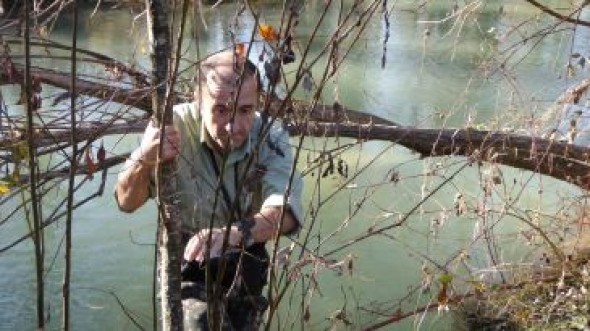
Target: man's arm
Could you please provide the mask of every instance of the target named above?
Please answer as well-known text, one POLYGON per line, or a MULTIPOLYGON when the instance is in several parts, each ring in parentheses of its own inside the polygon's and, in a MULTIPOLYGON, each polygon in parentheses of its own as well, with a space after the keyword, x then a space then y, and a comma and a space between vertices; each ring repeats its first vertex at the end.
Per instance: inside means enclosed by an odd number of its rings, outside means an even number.
MULTIPOLYGON (((280 234, 291 233, 297 229, 299 224, 290 211, 286 210, 281 222, 281 207, 264 207, 259 213, 255 214, 251 220, 245 222, 253 222, 252 226, 249 230, 249 234, 254 242, 260 242, 262 243, 275 238, 280 225, 280 234)), ((208 240, 210 229, 203 229, 191 238, 185 247, 184 258, 187 261, 203 261, 206 250, 206 244, 208 240)), ((219 257, 222 251, 224 237, 226 232, 226 228, 213 228, 211 231, 211 240, 210 257, 219 257)), ((244 243, 244 234, 237 226, 232 225, 229 232, 228 242, 230 247, 237 247, 244 243)))
POLYGON ((252 239, 256 242, 265 242, 269 240, 274 239, 277 233, 282 234, 293 233, 299 227, 299 223, 288 209, 285 212, 281 221, 281 207, 270 206, 268 207, 263 207, 260 212, 254 215, 252 219, 254 224, 251 230, 252 239), (277 231, 280 225, 280 230, 278 233, 277 231))
MULTIPOLYGON (((155 168, 160 141, 160 130, 156 128, 150 123, 147 127, 140 146, 132 153, 122 172, 120 173, 116 184, 115 195, 120 210, 127 212, 132 212, 144 204, 149 196, 150 190, 150 179, 155 168)), ((171 126, 166 126, 161 159, 164 162, 174 159, 178 154, 179 136, 178 132, 171 126)))
POLYGON ((303 216, 301 209, 302 178, 297 171, 291 176, 294 161, 288 135, 278 122, 271 130, 266 144, 262 146, 259 160, 266 168, 266 172, 262 179, 261 192, 264 199, 259 213, 255 214, 253 219, 255 223, 252 229, 252 237, 255 242, 262 242, 274 239, 277 233, 281 235, 296 233, 301 226, 303 216), (291 187, 288 196, 284 196, 287 187, 291 187), (281 220, 281 213, 284 205, 286 209, 281 220))
MULTIPOLYGON (((276 234, 291 234, 297 232, 301 226, 302 214, 300 201, 302 185, 302 179, 296 171, 292 184, 289 196, 285 200, 284 193, 289 183, 293 160, 287 134, 279 131, 272 136, 275 146, 281 149, 280 153, 273 151, 266 151, 260 161, 269 168, 263 178, 262 187, 262 194, 265 198, 260 211, 252 216, 247 222, 254 222, 249 229, 249 237, 244 240, 242 231, 235 224, 230 227, 228 242, 230 246, 236 247, 243 243, 248 243, 250 238, 255 242, 265 242, 272 239, 276 239, 276 234), (281 220, 282 205, 288 206, 281 220)), ((188 261, 196 260, 200 261, 204 260, 210 229, 203 229, 190 239, 185 249, 184 259, 188 261)), ((221 254, 223 240, 227 228, 212 228, 211 235, 210 257, 215 257, 221 254)))
POLYGON ((151 173, 153 172, 153 168, 139 159, 136 160, 133 155, 137 153, 134 152, 128 165, 124 171, 120 173, 116 185, 116 198, 120 210, 126 212, 131 213, 144 204, 149 196, 149 184, 151 173))

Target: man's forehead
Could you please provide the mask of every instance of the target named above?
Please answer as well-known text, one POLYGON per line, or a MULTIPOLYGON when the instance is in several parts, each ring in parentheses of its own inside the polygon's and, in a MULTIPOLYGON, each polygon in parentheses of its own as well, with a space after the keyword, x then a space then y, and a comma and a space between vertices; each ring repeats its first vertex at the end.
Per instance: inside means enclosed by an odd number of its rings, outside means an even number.
POLYGON ((232 65, 237 62, 242 62, 245 60, 244 56, 238 54, 234 52, 228 51, 224 51, 209 55, 203 62, 203 65, 209 66, 224 65, 232 65))
POLYGON ((209 57, 202 63, 201 67, 206 76, 213 72, 217 79, 225 81, 234 81, 238 78, 245 61, 245 58, 232 52, 220 52, 209 57))
MULTIPOLYGON (((201 64, 204 86, 210 96, 220 102, 229 102, 233 100, 240 85, 240 74, 244 65, 245 59, 236 55, 232 52, 224 52, 213 55, 206 60, 201 64)), ((256 90, 256 81, 252 75, 246 75, 241 85, 240 100, 244 93, 249 94, 251 89, 256 90)))
POLYGON ((236 96, 239 88, 240 92, 239 95, 241 99, 250 94, 256 94, 256 80, 252 77, 246 77, 240 86, 236 75, 233 80, 226 80, 227 76, 220 76, 217 72, 213 71, 206 75, 205 84, 205 88, 210 96, 218 101, 225 102, 231 102, 236 96))

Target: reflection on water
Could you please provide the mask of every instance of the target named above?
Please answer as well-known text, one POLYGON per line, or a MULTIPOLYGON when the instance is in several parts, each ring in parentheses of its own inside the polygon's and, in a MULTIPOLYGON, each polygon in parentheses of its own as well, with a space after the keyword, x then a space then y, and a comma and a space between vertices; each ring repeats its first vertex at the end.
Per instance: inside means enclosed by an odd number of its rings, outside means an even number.
MULTIPOLYGON (((348 107, 381 116, 402 124, 423 127, 459 127, 484 123, 493 127, 525 129, 521 120, 541 111, 569 85, 588 74, 580 70, 580 76, 565 80, 563 74, 570 42, 558 34, 550 35, 540 43, 526 45, 527 58, 514 69, 518 76, 499 63, 505 58, 518 59, 525 54, 510 54, 510 45, 522 37, 523 31, 509 32, 514 23, 531 14, 520 5, 486 4, 479 14, 457 21, 438 22, 453 10, 452 6, 438 2, 426 11, 393 10, 390 17, 391 25, 385 67, 381 68, 383 26, 381 21, 372 22, 324 93, 323 101, 329 104, 337 100, 348 107), (497 52, 503 52, 498 61, 484 62, 497 52)), ((355 259, 353 276, 340 276, 331 271, 321 271, 317 280, 323 295, 316 298, 309 329, 324 328, 331 320, 325 318, 338 309, 353 309, 355 304, 364 305, 374 302, 374 309, 385 308, 384 301, 394 309, 396 300, 421 281, 421 265, 427 259, 445 259, 470 242, 478 219, 455 217, 453 211, 454 198, 459 192, 484 208, 500 206, 505 197, 519 197, 523 208, 538 209, 550 213, 561 195, 577 193, 568 186, 503 168, 503 188, 491 196, 484 196, 478 180, 484 172, 496 170, 473 166, 458 174, 449 186, 443 188, 418 210, 406 227, 395 231, 390 239, 385 236, 355 245, 339 254, 338 259, 348 255, 355 259), (444 223, 434 236, 432 229, 433 220, 444 223), (523 186, 538 188, 525 195, 520 194, 523 186)), ((151 312, 151 282, 155 212, 152 205, 130 216, 119 213, 109 192, 117 172, 112 170, 104 197, 75 212, 74 243, 73 327, 84 330, 125 329, 132 328, 111 294, 116 294, 142 324, 149 328, 151 312)), ((389 224, 412 209, 418 201, 437 188, 437 181, 422 175, 428 172, 445 179, 462 165, 451 159, 429 159, 422 161, 406 150, 384 142, 369 142, 342 154, 353 174, 375 158, 369 170, 348 182, 335 176, 326 178, 320 187, 315 187, 318 174, 307 178, 306 196, 309 200, 316 189, 325 197, 341 185, 348 187, 318 211, 319 223, 312 230, 326 235, 342 224, 344 229, 334 245, 339 245, 371 226, 378 227, 389 224), (368 197, 365 208, 350 218, 350 207, 368 197), (401 179, 398 183, 390 182, 393 173, 398 173, 401 179)), ((97 12, 93 18, 81 20, 79 45, 122 60, 136 63, 139 68, 148 68, 144 19, 139 12, 118 9, 97 12)), ((32 329, 34 298, 31 245, 27 242, 0 256, 0 329, 32 329)), ((206 13, 206 27, 198 23, 202 54, 228 47, 232 40, 228 30, 231 25, 238 41, 248 40, 253 28, 254 18, 244 15, 233 24, 234 6, 223 5, 206 13)), ((62 264, 59 249, 64 225, 58 223, 48 236, 47 261, 56 258, 55 265, 48 277, 48 295, 52 300, 50 326, 57 328, 62 264)), ((302 47, 310 34, 324 1, 308 3, 296 33, 296 38, 302 47)), ((573 50, 589 56, 588 28, 576 31, 573 50)), ((108 148, 122 153, 138 143, 137 137, 128 136, 121 141, 107 140, 108 148)), ((52 37, 67 44, 72 29, 66 20, 55 26, 52 37)), ((496 230, 517 233, 521 225, 504 221, 507 216, 498 216, 496 230)), ((280 8, 269 7, 262 13, 266 23, 276 25, 280 18, 280 8)), ((330 40, 320 31, 312 44, 311 55, 317 54, 330 40)), ((472 260, 465 262, 473 270, 485 264, 486 254, 475 250, 472 260)), ((307 149, 322 149, 325 143, 323 139, 306 139, 307 149)), ((339 18, 335 9, 326 19, 324 30, 335 26, 339 18)), ((24 222, 2 232, 11 234, 26 231, 24 222)), ((355 323, 368 323, 373 318, 362 314, 352 318, 355 323)), ((329 140, 330 147, 346 144, 348 140, 329 140)), ((419 294, 420 300, 428 301, 435 291, 419 294)), ((192 46, 185 57, 196 59, 196 49, 192 46)), ((5 244, 12 236, 3 235, 0 243, 5 244)), ((504 237, 509 243, 518 237, 512 235, 504 237)), ((407 329, 411 325, 403 324, 398 329, 407 329)), ((438 331, 445 326, 432 324, 438 331)), ((302 158, 301 167, 309 166, 302 158)), ((321 67, 312 73, 319 76, 321 67)))

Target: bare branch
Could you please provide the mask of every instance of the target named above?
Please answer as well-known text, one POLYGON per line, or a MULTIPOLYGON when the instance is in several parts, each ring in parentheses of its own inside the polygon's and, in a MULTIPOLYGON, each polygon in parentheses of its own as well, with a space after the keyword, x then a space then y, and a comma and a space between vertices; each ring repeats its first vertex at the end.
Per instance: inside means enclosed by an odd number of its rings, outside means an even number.
MULTIPOLYGON (((545 13, 560 20, 578 25, 587 26, 585 27, 590 27, 590 23, 589 21, 581 20, 569 17, 561 14, 553 10, 548 7, 543 5, 537 1, 535 0, 525 0, 529 3, 543 11, 545 13)), ((584 7, 584 6, 588 4, 587 0, 586 2, 585 2, 581 5, 580 9, 584 7)))

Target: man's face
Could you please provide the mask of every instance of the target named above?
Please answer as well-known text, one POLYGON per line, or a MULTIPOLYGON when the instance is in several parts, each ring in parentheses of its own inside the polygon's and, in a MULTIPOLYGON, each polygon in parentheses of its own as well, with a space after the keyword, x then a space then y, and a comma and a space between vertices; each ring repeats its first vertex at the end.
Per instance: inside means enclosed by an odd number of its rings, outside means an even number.
POLYGON ((222 151, 226 152, 238 148, 243 145, 253 124, 253 119, 257 104, 258 99, 257 84, 254 77, 249 77, 244 80, 241 88, 235 109, 235 117, 233 103, 237 89, 231 93, 216 93, 204 86, 202 95, 201 114, 203 124, 216 145, 222 151))

